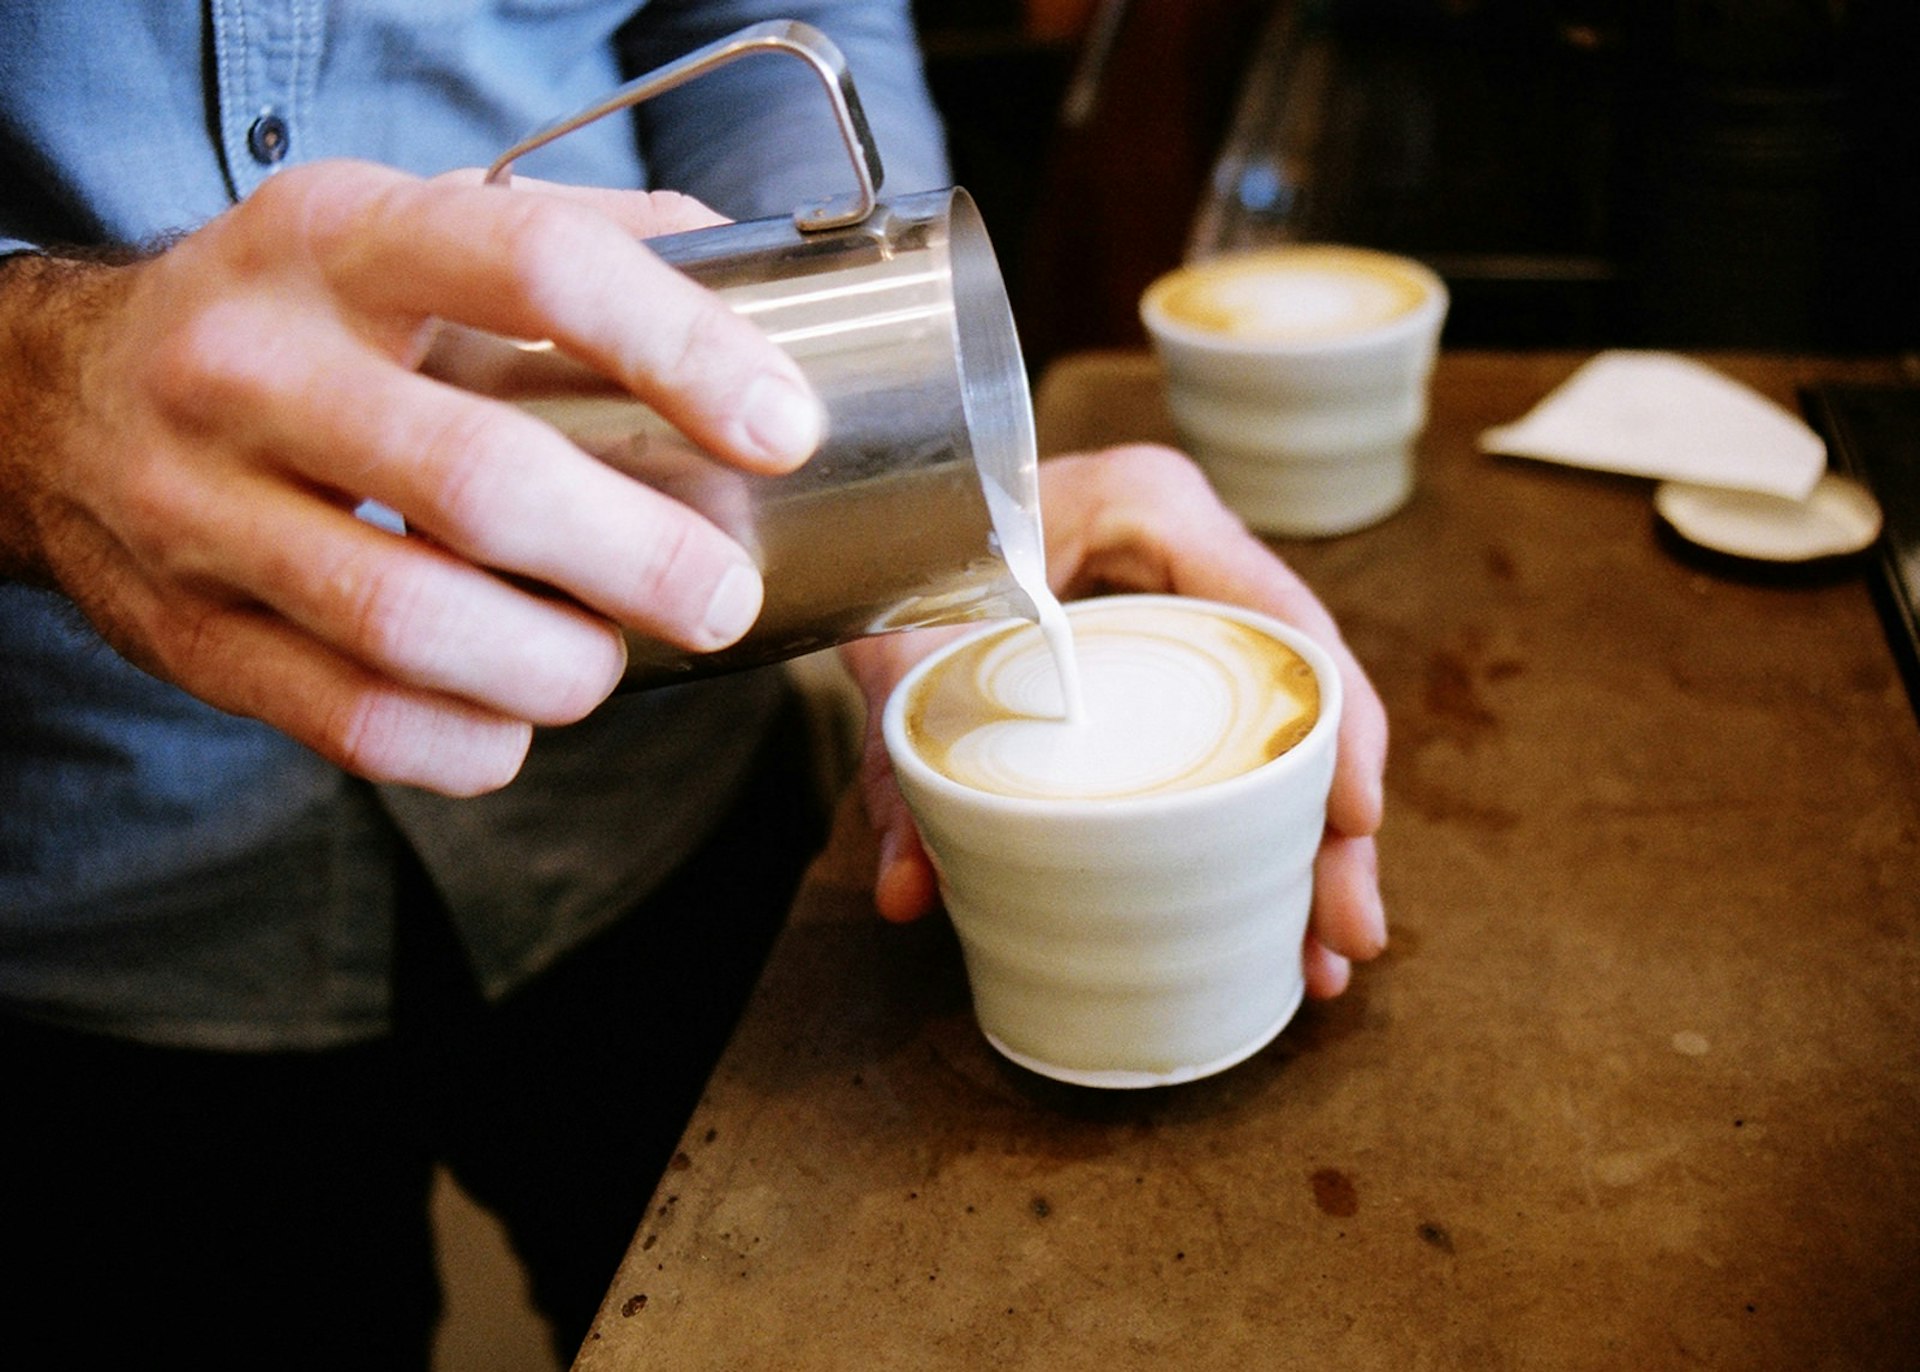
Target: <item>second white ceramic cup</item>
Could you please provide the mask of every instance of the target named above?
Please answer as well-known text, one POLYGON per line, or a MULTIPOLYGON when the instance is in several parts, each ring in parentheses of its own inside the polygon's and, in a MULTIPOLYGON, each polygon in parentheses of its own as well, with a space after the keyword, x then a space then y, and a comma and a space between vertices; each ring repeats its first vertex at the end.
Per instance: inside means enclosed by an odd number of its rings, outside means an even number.
POLYGON ((1450 298, 1441 279, 1418 261, 1368 250, 1315 245, 1264 249, 1191 265, 1156 281, 1141 298, 1141 315, 1164 371, 1168 404, 1182 442, 1207 473, 1224 501, 1258 531, 1285 536, 1322 537, 1348 533, 1379 522, 1403 506, 1415 486, 1414 447, 1427 419, 1429 383, 1450 298), (1413 286, 1411 305, 1389 319, 1278 336, 1211 327, 1168 311, 1167 296, 1176 279, 1223 268, 1251 276, 1266 265, 1278 273, 1297 272, 1303 257, 1336 270, 1386 273, 1413 286))

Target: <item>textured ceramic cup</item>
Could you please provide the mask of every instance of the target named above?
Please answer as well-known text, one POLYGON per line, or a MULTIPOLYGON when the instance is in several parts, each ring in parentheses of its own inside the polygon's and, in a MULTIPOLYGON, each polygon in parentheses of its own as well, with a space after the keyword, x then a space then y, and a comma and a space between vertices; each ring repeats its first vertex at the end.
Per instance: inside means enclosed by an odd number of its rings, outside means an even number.
POLYGON ((1332 245, 1297 245, 1237 253, 1192 263, 1159 279, 1143 294, 1140 313, 1164 369, 1168 405, 1183 443, 1206 471, 1224 501, 1260 532, 1317 538, 1348 533, 1378 522, 1403 506, 1415 486, 1414 445, 1427 420, 1429 382, 1449 301, 1443 281, 1422 264, 1396 255, 1332 245))
MULTIPOLYGON (((1067 608, 1077 626, 1090 613, 1131 602, 1240 626, 1260 639, 1278 641, 1311 676, 1318 712, 1282 753, 1236 774, 1185 789, 1115 798, 1017 797, 965 784, 931 763, 912 721, 923 682, 971 645, 998 633, 1040 640, 1034 626, 991 626, 968 634, 919 664, 890 697, 882 725, 897 777, 937 870, 941 892, 961 942, 978 1022, 994 1047, 1017 1064, 1060 1080, 1098 1087, 1145 1087, 1187 1081, 1221 1071, 1260 1050, 1289 1022, 1305 993, 1301 955, 1334 760, 1341 701, 1340 679, 1327 652, 1290 626, 1236 607, 1174 597, 1127 596, 1075 603, 1067 608)), ((1100 709, 1100 664, 1088 656, 1086 628, 1075 627, 1090 711, 1100 709)), ((1271 680, 1249 688, 1254 694, 1281 689, 1271 680)), ((1181 711, 1164 712, 1167 727, 1178 727, 1181 711)), ((982 713, 1006 713, 1004 702, 993 702, 982 713)))

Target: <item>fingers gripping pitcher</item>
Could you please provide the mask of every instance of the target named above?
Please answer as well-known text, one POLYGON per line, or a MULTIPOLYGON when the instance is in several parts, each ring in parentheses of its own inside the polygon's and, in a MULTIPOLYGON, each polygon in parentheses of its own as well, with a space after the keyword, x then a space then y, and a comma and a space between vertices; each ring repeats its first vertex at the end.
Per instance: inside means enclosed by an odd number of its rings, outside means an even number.
POLYGON ((625 389, 542 342, 523 342, 450 326, 436 343, 429 370, 470 390, 513 402, 552 424, 586 452, 700 512, 751 552, 764 576, 765 598, 758 622, 740 642, 704 655, 629 633, 626 686, 642 686, 780 660, 866 635, 906 628, 1039 613, 1033 594, 1045 595, 1031 401, 1013 320, 991 244, 972 198, 957 187, 879 201, 882 168, 842 54, 823 34, 798 21, 758 23, 625 85, 598 104, 531 134, 506 152, 488 173, 489 182, 509 186, 514 160, 580 127, 669 90, 724 64, 759 53, 788 54, 809 63, 831 101, 855 179, 853 193, 803 205, 791 217, 727 224, 648 240, 648 247, 762 329, 798 362, 825 408, 824 438, 813 458, 788 476, 751 475, 711 458, 625 389))

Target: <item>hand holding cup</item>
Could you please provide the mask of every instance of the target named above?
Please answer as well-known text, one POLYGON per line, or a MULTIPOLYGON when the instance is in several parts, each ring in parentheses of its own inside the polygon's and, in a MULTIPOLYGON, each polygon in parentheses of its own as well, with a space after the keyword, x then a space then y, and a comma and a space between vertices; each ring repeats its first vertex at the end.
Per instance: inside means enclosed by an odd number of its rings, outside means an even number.
MULTIPOLYGON (((1040 475, 1050 581, 1065 600, 1115 591, 1163 592, 1244 606, 1298 628, 1328 653, 1345 699, 1338 728, 1338 756, 1315 866, 1312 914, 1303 951, 1306 994, 1323 998, 1339 994, 1348 983, 1351 962, 1375 957, 1386 945, 1386 924, 1379 893, 1374 835, 1381 821, 1387 732, 1384 708, 1323 604, 1306 585, 1223 505, 1193 463, 1167 448, 1136 446, 1043 461, 1040 475)), ((891 773, 880 730, 883 702, 912 665, 956 631, 936 630, 865 640, 844 652, 871 705, 862 781, 870 821, 880 835, 881 859, 875 898, 883 917, 900 920, 916 918, 931 908, 936 896, 933 872, 891 773)))

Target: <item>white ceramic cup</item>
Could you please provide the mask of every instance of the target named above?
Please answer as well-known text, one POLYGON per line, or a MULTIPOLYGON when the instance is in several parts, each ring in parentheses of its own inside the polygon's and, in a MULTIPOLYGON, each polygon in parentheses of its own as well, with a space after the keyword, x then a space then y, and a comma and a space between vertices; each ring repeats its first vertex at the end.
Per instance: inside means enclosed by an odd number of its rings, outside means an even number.
MULTIPOLYGON (((1070 618, 1128 603, 1224 618, 1285 644, 1310 668, 1319 693, 1318 718, 1291 748, 1249 770, 1190 789, 1110 799, 1063 799, 1005 795, 967 785, 934 768, 911 740, 907 717, 921 682, 954 654, 1008 626, 987 626, 955 641, 916 666, 887 702, 882 728, 897 777, 935 866, 944 901, 960 939, 978 1022, 995 1049, 1025 1068, 1071 1083, 1102 1087, 1155 1087, 1200 1078, 1234 1065, 1266 1046, 1292 1018, 1304 994, 1302 949, 1333 767, 1342 696, 1339 676, 1328 654, 1296 629, 1242 608, 1168 596, 1125 596, 1073 603, 1070 618)), ((1101 664, 1088 656, 1082 629, 1081 671, 1091 709, 1099 708, 1101 664)), ((1023 624, 1010 632, 1031 636, 1040 654, 1038 628, 1023 624)), ((1254 691, 1277 691, 1269 675, 1254 691)))
POLYGON ((1414 445, 1426 425, 1429 382, 1448 305, 1446 286, 1430 269, 1408 258, 1364 249, 1317 244, 1283 246, 1229 254, 1189 264, 1158 279, 1143 295, 1139 310, 1164 371, 1169 408, 1182 441, 1207 473, 1224 501, 1259 532, 1302 537, 1334 536, 1371 526, 1399 509, 1414 490, 1414 445))

